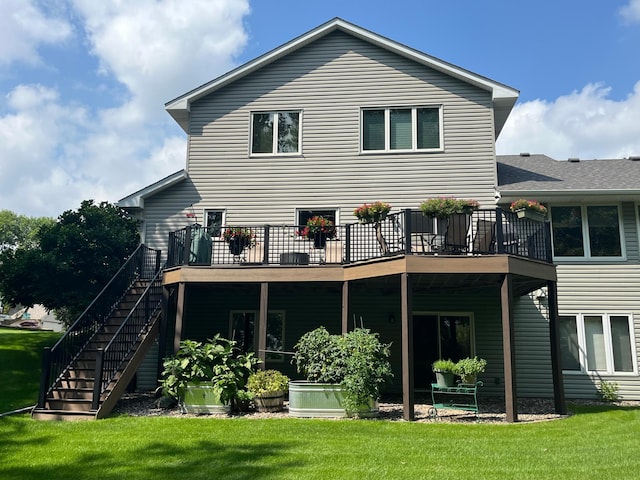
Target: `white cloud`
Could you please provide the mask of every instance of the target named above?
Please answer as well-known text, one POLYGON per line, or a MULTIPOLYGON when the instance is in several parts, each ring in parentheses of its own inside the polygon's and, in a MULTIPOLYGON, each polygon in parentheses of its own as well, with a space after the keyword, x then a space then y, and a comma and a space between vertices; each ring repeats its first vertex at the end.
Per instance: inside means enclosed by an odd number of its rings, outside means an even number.
POLYGON ((628 4, 620 8, 619 12, 625 22, 631 24, 640 23, 640 0, 629 0, 628 4))
MULTIPOLYGON (((65 210, 78 207, 82 199, 115 201, 185 166, 186 137, 164 110, 163 105, 174 97, 218 76, 234 66, 234 58, 247 42, 242 19, 249 13, 248 0, 140 0, 125 2, 118 0, 73 0, 69 3, 52 1, 54 5, 76 9, 66 13, 87 36, 85 44, 98 59, 105 82, 117 82, 126 87, 126 98, 111 98, 111 107, 97 110, 89 104, 81 105, 62 97, 59 89, 41 85, 16 85, 6 95, 6 108, 0 121, 0 206, 22 214, 57 216, 65 210)), ((53 41, 54 37, 34 35, 21 37, 39 39, 26 44, 35 60, 38 42, 53 41)), ((42 23, 53 29, 59 17, 47 18, 40 12, 42 23)), ((24 4, 36 11, 35 3, 27 4, 22 0, 9 0, 14 10, 24 4)), ((14 18, 11 29, 16 32, 21 25, 14 18)))
POLYGON ((0 17, 0 64, 9 64, 16 61, 20 61, 30 64, 36 64, 41 62, 38 52, 38 47, 42 44, 54 44, 66 41, 73 35, 72 25, 65 19, 55 16, 48 18, 47 13, 42 11, 41 7, 34 0, 2 0, 2 13, 0 17))
POLYGON ((134 2, 122 2, 118 0, 75 0, 75 4, 85 21, 85 27, 94 54, 99 58, 102 71, 113 76, 126 85, 132 96, 132 106, 142 109, 143 114, 159 111, 165 102, 223 73, 233 67, 233 57, 241 51, 247 40, 241 19, 250 12, 247 0, 138 0, 134 2))
POLYGON ((575 91, 568 95, 559 97, 555 101, 535 100, 516 105, 505 126, 497 143, 498 154, 516 154, 521 152, 542 153, 558 159, 573 157, 588 158, 620 158, 632 155, 640 155, 640 81, 634 86, 634 91, 621 101, 615 101, 608 98, 610 89, 597 84, 589 84, 580 91, 575 91))

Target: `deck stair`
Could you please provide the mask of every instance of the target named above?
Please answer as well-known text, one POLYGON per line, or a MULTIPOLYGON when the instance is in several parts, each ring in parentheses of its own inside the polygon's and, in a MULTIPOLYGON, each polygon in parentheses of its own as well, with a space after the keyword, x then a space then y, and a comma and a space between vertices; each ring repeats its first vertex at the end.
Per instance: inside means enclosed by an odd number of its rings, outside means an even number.
POLYGON ((159 265, 159 253, 141 246, 101 293, 54 347, 44 351, 40 394, 38 404, 32 412, 32 418, 44 420, 86 420, 102 418, 109 414, 131 381, 136 371, 158 334, 162 311, 161 269, 159 265))

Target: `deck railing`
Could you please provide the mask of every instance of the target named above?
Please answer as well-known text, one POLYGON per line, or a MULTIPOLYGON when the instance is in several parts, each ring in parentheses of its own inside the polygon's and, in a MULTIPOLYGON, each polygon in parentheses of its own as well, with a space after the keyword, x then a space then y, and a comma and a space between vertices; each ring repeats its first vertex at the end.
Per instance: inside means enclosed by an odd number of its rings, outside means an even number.
POLYGON ((515 214, 498 208, 477 210, 469 214, 460 214, 444 219, 425 217, 420 210, 406 210, 390 215, 378 225, 356 223, 336 225, 334 234, 321 239, 304 237, 298 234, 304 226, 273 225, 257 226, 238 226, 252 233, 252 242, 240 251, 232 247, 220 237, 212 237, 204 227, 193 225, 169 234, 167 267, 183 265, 324 265, 347 264, 398 255, 485 255, 508 254, 551 263, 550 230, 549 223, 520 218, 515 214))

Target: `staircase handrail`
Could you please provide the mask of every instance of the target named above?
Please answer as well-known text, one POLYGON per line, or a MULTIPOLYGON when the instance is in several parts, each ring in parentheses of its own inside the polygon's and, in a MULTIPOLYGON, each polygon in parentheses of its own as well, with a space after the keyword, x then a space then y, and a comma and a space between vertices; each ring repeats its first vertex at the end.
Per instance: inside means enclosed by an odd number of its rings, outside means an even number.
POLYGON ((43 408, 48 394, 58 380, 106 321, 117 307, 123 297, 135 280, 152 276, 160 270, 160 251, 151 249, 144 244, 140 244, 118 271, 72 325, 67 330, 63 336, 50 348, 45 348, 43 353, 41 377, 38 407, 43 408))
POLYGON ((162 306, 162 267, 149 282, 145 289, 111 339, 104 348, 98 350, 96 361, 92 407, 93 411, 98 409, 102 393, 114 379, 126 361, 140 339, 151 328, 151 320, 162 306))

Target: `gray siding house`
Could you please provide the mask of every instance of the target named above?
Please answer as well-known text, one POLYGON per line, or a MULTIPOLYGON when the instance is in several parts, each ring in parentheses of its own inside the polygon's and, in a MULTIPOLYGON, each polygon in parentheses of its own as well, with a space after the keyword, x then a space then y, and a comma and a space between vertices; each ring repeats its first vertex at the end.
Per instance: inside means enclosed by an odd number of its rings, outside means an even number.
MULTIPOLYGON (((565 172, 576 164, 535 156, 497 157, 494 143, 519 95, 515 89, 430 56, 336 18, 274 50, 167 103, 166 108, 188 135, 186 165, 176 173, 122 199, 118 204, 143 220, 143 242, 162 251, 167 263, 163 282, 170 302, 157 356, 171 352, 183 338, 204 339, 218 333, 236 339, 244 349, 254 351, 271 367, 297 377, 288 354, 302 334, 321 325, 335 333, 361 325, 379 333, 383 341, 391 343, 395 381, 388 389, 403 394, 404 418, 412 419, 415 392, 428 391, 432 380, 430 365, 435 359, 477 355, 489 360, 481 395, 504 396, 508 420, 517 421, 517 397, 554 397, 557 411, 565 411, 564 397, 594 397, 601 379, 617 381, 625 398, 640 398, 637 361, 638 269, 638 190, 614 191, 596 200, 580 183, 583 174, 566 177, 565 172), (417 207, 430 197, 453 197, 478 200, 480 208, 453 221, 424 218, 417 207), (516 198, 533 198, 549 204, 551 223, 519 219, 507 207, 516 198), (388 202, 393 208, 378 230, 357 222, 352 210, 374 200, 388 202), (327 244, 316 245, 300 234, 308 219, 321 214, 336 226, 327 244), (582 235, 602 236, 602 247, 586 246, 581 257, 570 239, 578 233, 561 223, 578 208, 582 235), (234 227, 251 231, 253 247, 235 252, 225 240, 224 230, 234 227), (620 244, 614 259, 600 253, 613 249, 610 228, 602 223, 614 219, 612 205, 616 208, 620 244), (463 236, 455 245, 452 241, 455 230, 463 236)), ((638 178, 625 175, 625 182, 640 185, 638 178)), ((638 173, 637 162, 620 163, 638 173)), ((578 164, 588 172, 589 161, 578 164)))
MULTIPOLYGON (((503 201, 509 202, 521 198, 536 198, 548 207, 552 230, 553 259, 557 267, 558 308, 564 385, 567 396, 574 398, 594 398, 602 381, 615 382, 623 399, 640 399, 640 379, 638 375, 638 353, 640 349, 640 252, 638 246, 640 231, 640 156, 624 159, 558 161, 543 155, 498 156, 499 188, 503 201)), ((542 290, 522 305, 518 320, 527 323, 533 337, 546 331, 546 324, 535 320, 547 307, 547 292, 542 290)), ((532 366, 540 363, 532 356, 526 363, 532 366)))

